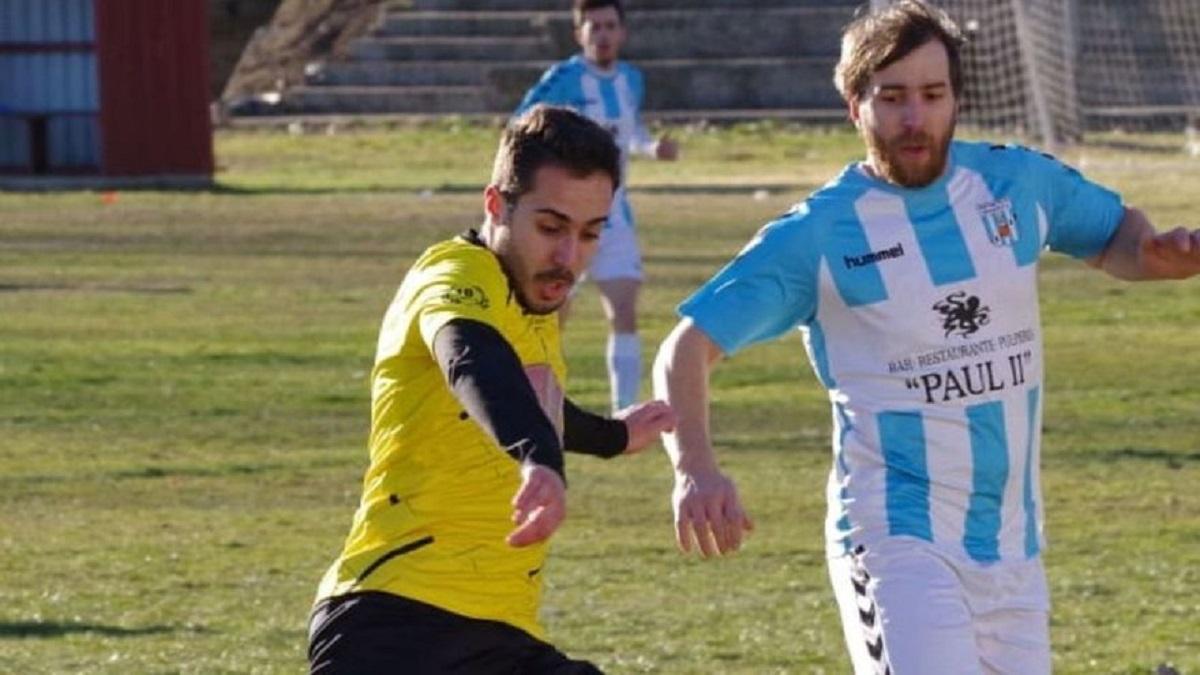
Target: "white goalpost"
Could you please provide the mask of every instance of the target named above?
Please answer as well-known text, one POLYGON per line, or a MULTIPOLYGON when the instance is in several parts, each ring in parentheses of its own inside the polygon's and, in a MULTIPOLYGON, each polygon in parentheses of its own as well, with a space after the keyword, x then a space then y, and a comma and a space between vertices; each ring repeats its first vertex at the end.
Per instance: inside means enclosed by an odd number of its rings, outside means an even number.
MULTIPOLYGON (((1200 0, 933 0, 957 21, 970 40, 963 54, 967 83, 963 98, 962 123, 1018 136, 1050 148, 1082 141, 1087 137, 1116 131, 1188 134, 1193 146, 1200 126, 1200 0)), ((889 0, 873 0, 873 5, 886 5, 889 0)))

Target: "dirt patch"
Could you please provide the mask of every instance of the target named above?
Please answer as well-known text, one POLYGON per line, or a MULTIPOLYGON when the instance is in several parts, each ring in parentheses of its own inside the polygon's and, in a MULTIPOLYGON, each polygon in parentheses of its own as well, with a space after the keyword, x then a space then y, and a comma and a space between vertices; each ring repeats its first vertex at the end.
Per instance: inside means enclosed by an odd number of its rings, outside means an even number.
POLYGON ((269 92, 279 92, 288 86, 303 82, 305 65, 310 62, 344 57, 351 41, 367 33, 377 20, 386 0, 276 0, 278 6, 269 23, 254 30, 221 92, 221 101, 226 106, 257 97, 269 92))

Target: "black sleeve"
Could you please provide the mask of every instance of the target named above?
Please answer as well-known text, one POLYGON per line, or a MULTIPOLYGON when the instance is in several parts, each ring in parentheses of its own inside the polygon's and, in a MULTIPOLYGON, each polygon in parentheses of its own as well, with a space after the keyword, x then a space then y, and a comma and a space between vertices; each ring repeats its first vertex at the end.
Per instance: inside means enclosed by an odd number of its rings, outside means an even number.
POLYGON ((553 469, 565 478, 562 448, 555 428, 542 409, 514 350, 495 328, 482 322, 466 319, 453 319, 437 331, 433 343, 434 356, 455 396, 470 417, 510 455, 519 461, 529 460, 553 469))
POLYGON ((628 427, 623 421, 604 417, 581 409, 568 399, 564 400, 564 450, 608 458, 614 457, 624 452, 628 444, 628 427))

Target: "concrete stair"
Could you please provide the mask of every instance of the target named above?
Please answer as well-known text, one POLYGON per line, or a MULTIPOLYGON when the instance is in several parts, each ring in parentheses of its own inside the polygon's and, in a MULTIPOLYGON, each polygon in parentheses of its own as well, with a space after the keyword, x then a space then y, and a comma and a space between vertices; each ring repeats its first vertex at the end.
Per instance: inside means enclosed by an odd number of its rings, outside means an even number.
MULTIPOLYGON (((699 9, 722 8, 755 11, 768 8, 813 8, 841 6, 853 9, 862 3, 857 1, 835 0, 631 0, 625 3, 626 13, 633 14, 644 10, 663 9, 699 9)), ((421 10, 456 11, 525 11, 562 12, 570 6, 568 0, 411 0, 412 9, 421 10)), ((387 8, 393 11, 402 11, 408 6, 409 2, 389 2, 387 8)))
MULTIPOLYGON (((351 45, 346 60, 309 65, 304 85, 286 89, 278 103, 243 112, 275 116, 420 115, 454 114, 501 117, 510 114, 526 91, 550 64, 577 52, 566 0, 416 0, 384 4, 377 26, 351 45)), ((647 81, 647 115, 653 117, 753 118, 762 116, 836 120, 844 118, 844 109, 831 83, 841 27, 849 21, 860 0, 691 0, 638 0, 627 5, 630 37, 622 56, 642 68, 647 81)))

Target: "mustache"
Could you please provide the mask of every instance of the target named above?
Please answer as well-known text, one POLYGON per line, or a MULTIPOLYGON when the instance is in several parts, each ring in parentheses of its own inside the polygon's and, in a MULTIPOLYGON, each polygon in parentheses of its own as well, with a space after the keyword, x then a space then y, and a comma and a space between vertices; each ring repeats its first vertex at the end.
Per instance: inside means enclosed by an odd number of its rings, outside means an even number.
POLYGON ((934 139, 928 134, 924 132, 905 133, 895 139, 890 143, 894 147, 915 145, 930 146, 934 145, 934 139))
POLYGON ((551 282, 559 281, 573 285, 576 280, 575 275, 570 270, 563 268, 556 268, 539 272, 534 275, 534 281, 551 282))

